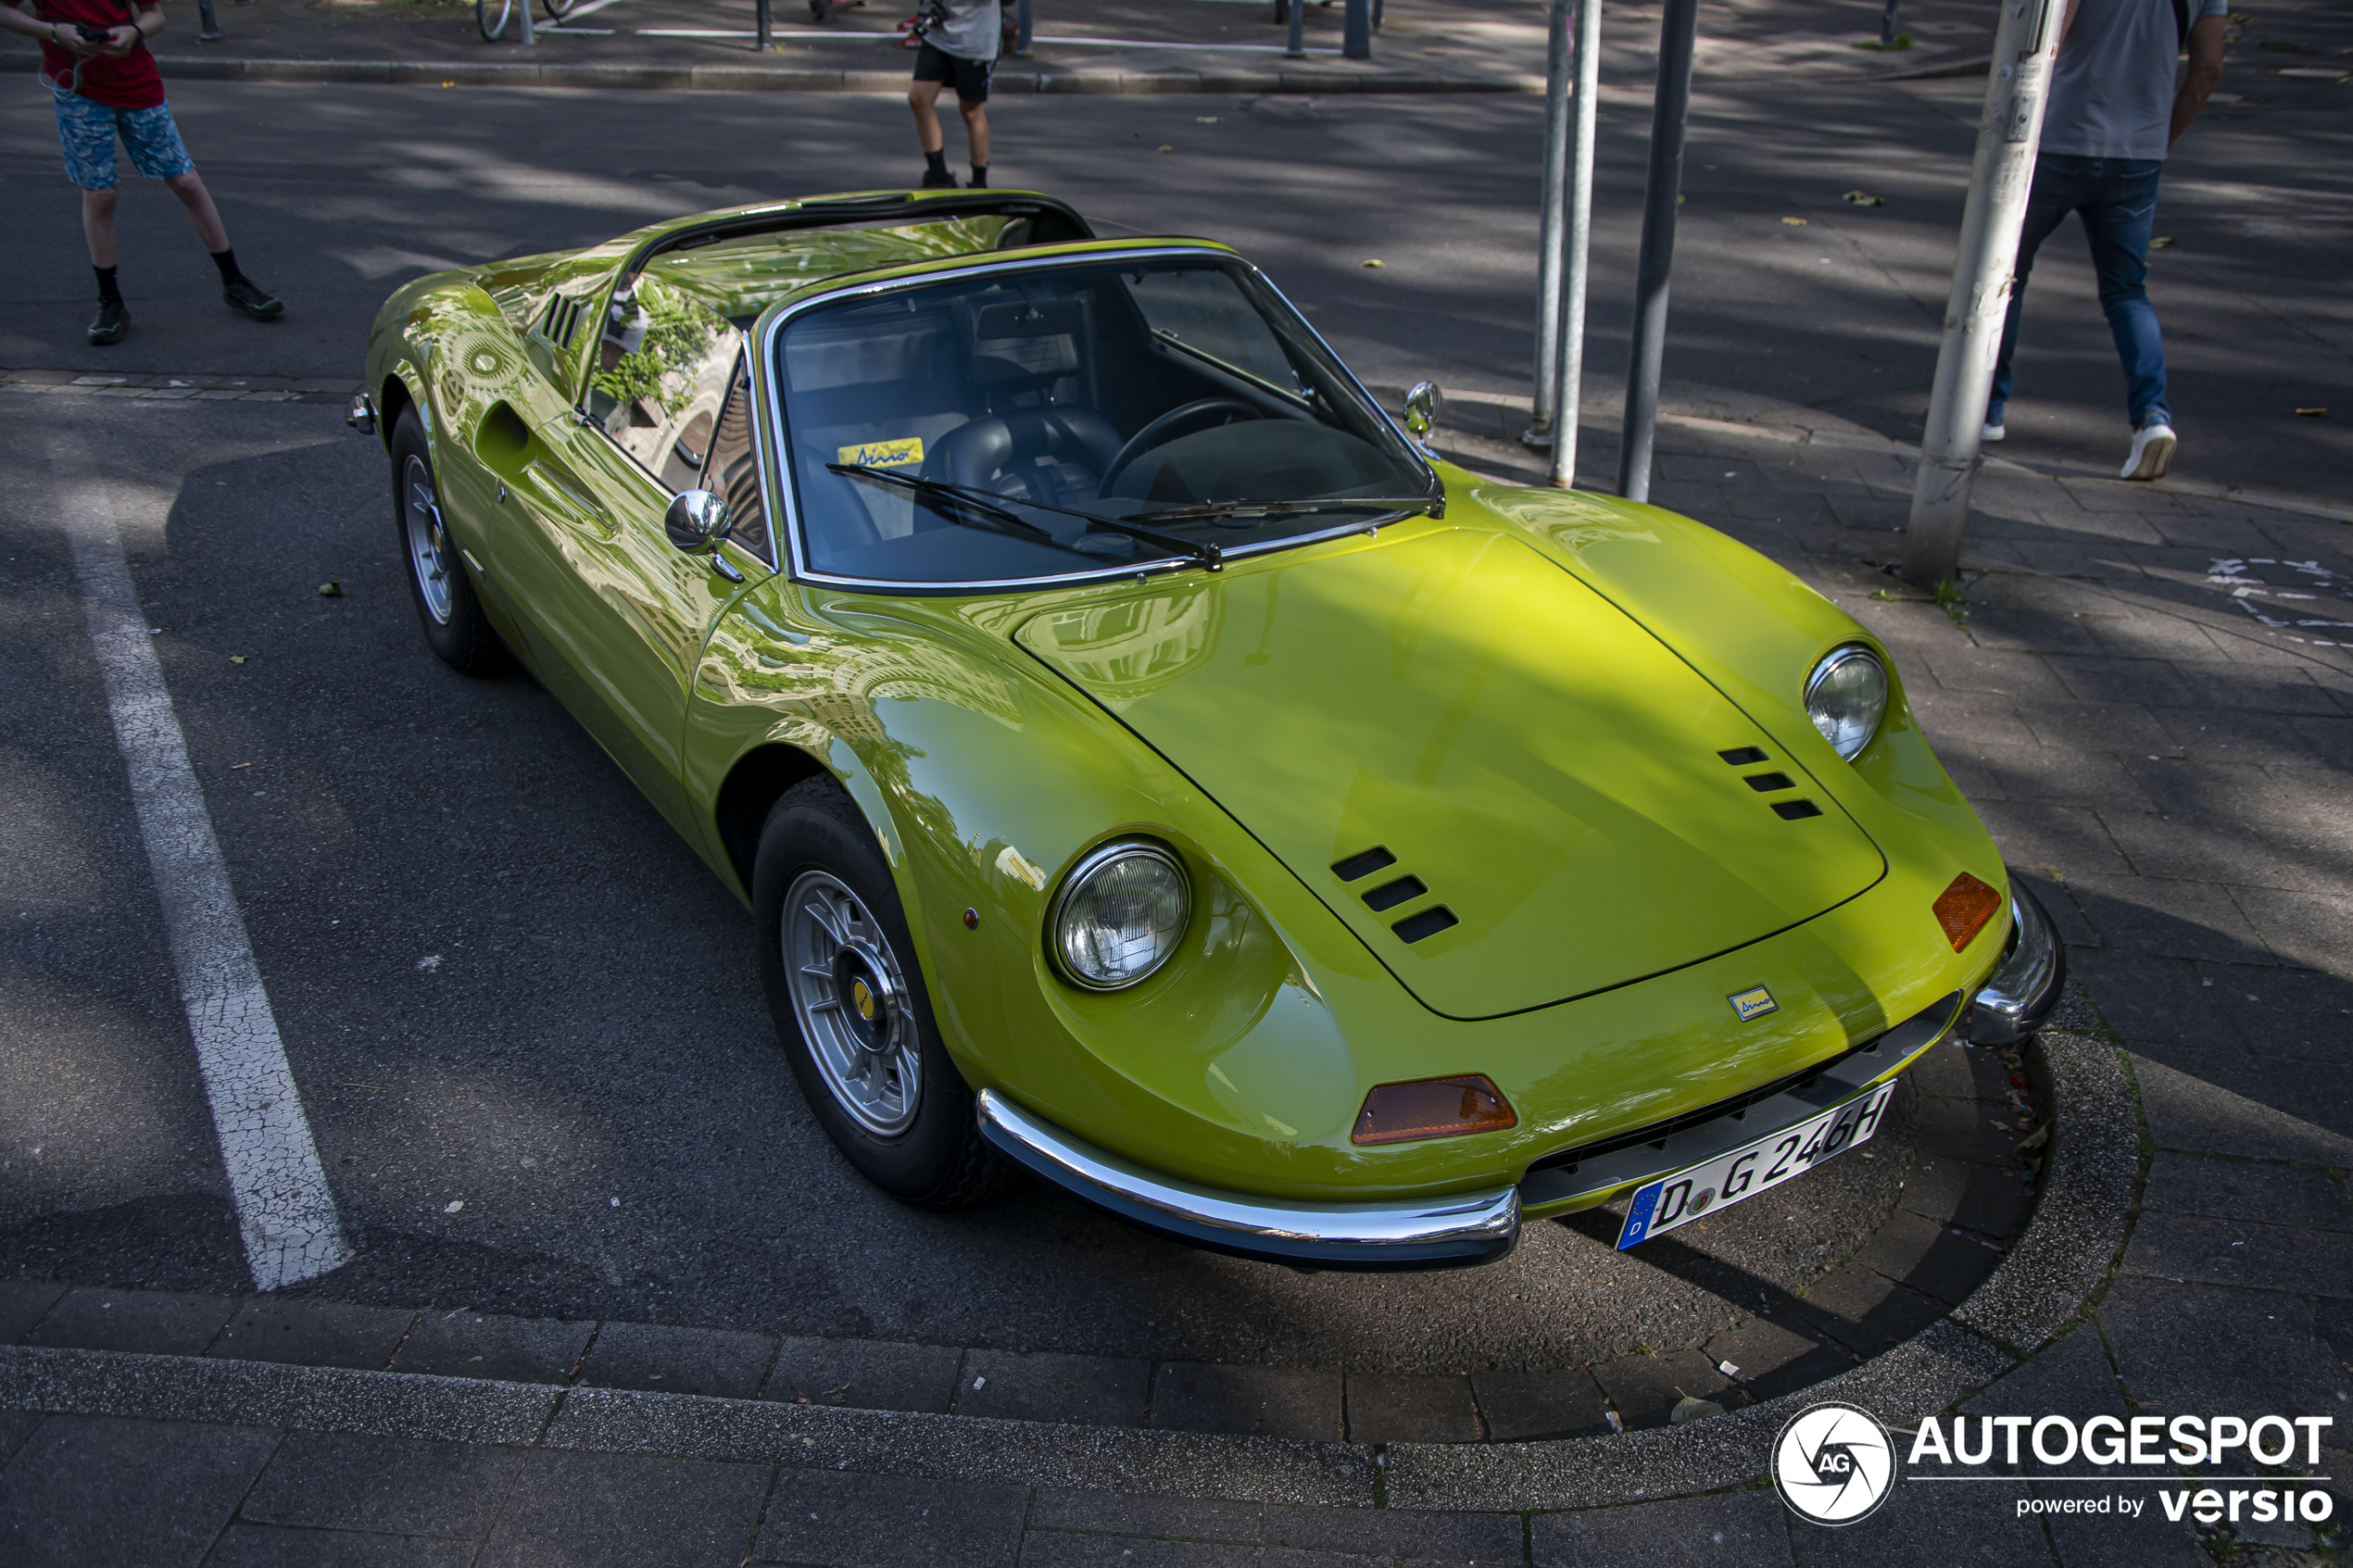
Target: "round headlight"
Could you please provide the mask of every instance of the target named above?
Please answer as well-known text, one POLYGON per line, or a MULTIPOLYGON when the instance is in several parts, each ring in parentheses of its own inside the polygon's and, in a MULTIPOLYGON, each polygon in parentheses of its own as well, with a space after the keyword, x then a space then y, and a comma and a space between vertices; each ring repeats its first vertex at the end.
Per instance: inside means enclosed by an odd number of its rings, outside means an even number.
POLYGON ((1886 707, 1888 685, 1886 673, 1879 659, 1866 647, 1850 646, 1833 650, 1818 664, 1807 680, 1805 694, 1806 706, 1814 725, 1842 757, 1851 760, 1868 746, 1879 727, 1886 707))
POLYGON ((1067 978, 1088 988, 1108 990, 1135 985, 1155 971, 1173 954, 1186 928, 1189 912, 1189 888, 1176 856, 1157 844, 1129 840, 1102 846, 1083 859, 1066 877, 1051 920, 1050 942, 1058 967, 1067 978))

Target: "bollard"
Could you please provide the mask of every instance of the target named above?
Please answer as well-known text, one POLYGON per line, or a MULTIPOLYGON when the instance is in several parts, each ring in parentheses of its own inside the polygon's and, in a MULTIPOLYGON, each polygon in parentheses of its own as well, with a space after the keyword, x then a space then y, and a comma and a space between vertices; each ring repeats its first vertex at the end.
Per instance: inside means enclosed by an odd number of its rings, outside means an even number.
POLYGON ((2007 0, 2001 8, 1972 170, 1901 560, 1902 576, 1918 586, 1932 589, 1956 578, 1974 475, 1981 460, 1982 430, 1999 343, 2013 290, 2017 252, 2036 158, 2063 0, 2007 0))
POLYGON ((1277 0, 1288 14, 1289 35, 1285 56, 1296 59, 1306 58, 1306 54, 1303 40, 1303 16, 1305 0, 1277 0))
POLYGON ((1033 26, 1033 0, 1018 0, 1017 14, 1017 34, 1015 56, 1021 58, 1034 57, 1033 26))
POLYGON ((521 42, 527 45, 535 45, 536 41, 532 8, 532 0, 520 0, 521 19, 521 42))
POLYGON ((198 41, 207 43, 220 41, 224 35, 218 22, 214 8, 213 0, 198 0, 199 23, 198 41))
POLYGON ((756 0, 756 51, 764 54, 772 50, 772 0, 756 0))
POLYGON ((1561 338, 1557 359, 1558 384, 1553 400, 1554 425, 1550 482, 1556 488, 1572 488, 1576 479, 1595 156, 1599 49, 1602 0, 1579 0, 1575 56, 1576 69, 1565 295, 1561 308, 1561 338))
POLYGON ((1370 60, 1372 56, 1371 43, 1370 0, 1345 0, 1343 54, 1349 59, 1370 60))
POLYGON ((1548 15, 1547 103, 1541 175, 1539 265, 1539 314, 1532 423, 1520 438, 1523 444, 1541 450, 1552 441, 1558 348, 1562 323, 1560 306, 1568 118, 1570 0, 1551 0, 1548 15))
POLYGON ((1894 48, 1897 34, 1896 21, 1899 0, 1885 0, 1881 31, 1880 44, 1882 50, 1894 48))
POLYGON ((1697 0, 1666 0, 1655 105, 1618 481, 1619 493, 1633 501, 1646 501, 1650 486, 1680 178, 1685 144, 1695 41, 1697 0))

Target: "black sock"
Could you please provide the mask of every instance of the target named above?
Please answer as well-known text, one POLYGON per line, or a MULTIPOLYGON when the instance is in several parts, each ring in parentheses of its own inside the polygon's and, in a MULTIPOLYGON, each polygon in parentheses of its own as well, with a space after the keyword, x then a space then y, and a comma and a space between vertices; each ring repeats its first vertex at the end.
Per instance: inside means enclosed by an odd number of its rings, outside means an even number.
POLYGON ((970 188, 987 188, 988 165, 975 163, 972 167, 970 188))
POLYGON ((942 176, 948 173, 945 157, 944 146, 941 150, 925 153, 927 170, 930 175, 942 176))
POLYGON ((245 280, 238 267, 234 257, 233 249, 225 249, 209 253, 220 273, 224 287, 245 280))
POLYGON ((96 280, 100 302, 122 303, 118 282, 118 268, 114 266, 100 268, 94 266, 93 270, 96 280))

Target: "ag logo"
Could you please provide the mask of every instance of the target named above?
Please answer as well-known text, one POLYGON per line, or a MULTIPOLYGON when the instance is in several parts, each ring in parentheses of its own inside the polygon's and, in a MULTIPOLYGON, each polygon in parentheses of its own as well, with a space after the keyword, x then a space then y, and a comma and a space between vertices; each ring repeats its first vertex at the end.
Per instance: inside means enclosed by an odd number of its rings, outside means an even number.
POLYGON ((1893 1486, 1895 1463, 1893 1445, 1877 1421, 1866 1411, 1843 1403, 1823 1402, 1810 1407, 1793 1418, 1778 1435, 1773 1454, 1775 1482, 1785 1503, 1793 1512, 1819 1525, 1843 1525, 1861 1520, 1876 1510, 1893 1486))

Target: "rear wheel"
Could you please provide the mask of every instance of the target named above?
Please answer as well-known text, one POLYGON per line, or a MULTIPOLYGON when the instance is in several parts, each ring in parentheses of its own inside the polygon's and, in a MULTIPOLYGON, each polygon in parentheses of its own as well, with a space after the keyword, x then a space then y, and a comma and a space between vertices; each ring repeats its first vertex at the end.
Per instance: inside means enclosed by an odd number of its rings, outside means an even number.
POLYGON ((504 649, 483 611, 445 520, 421 422, 413 409, 404 409, 396 423, 391 449, 395 521, 413 598, 427 644, 437 657, 460 672, 476 675, 493 672, 502 665, 504 649))
POLYGON ((504 32, 515 0, 475 0, 478 28, 485 41, 494 42, 504 32))
POLYGON ((762 974, 780 1036, 809 1105, 838 1148, 867 1180, 905 1202, 930 1209, 954 1209, 980 1200, 1000 1185, 1005 1169, 978 1132, 972 1093, 941 1044, 903 912, 871 828, 837 781, 824 776, 795 785, 773 808, 758 846, 753 880, 762 974))

